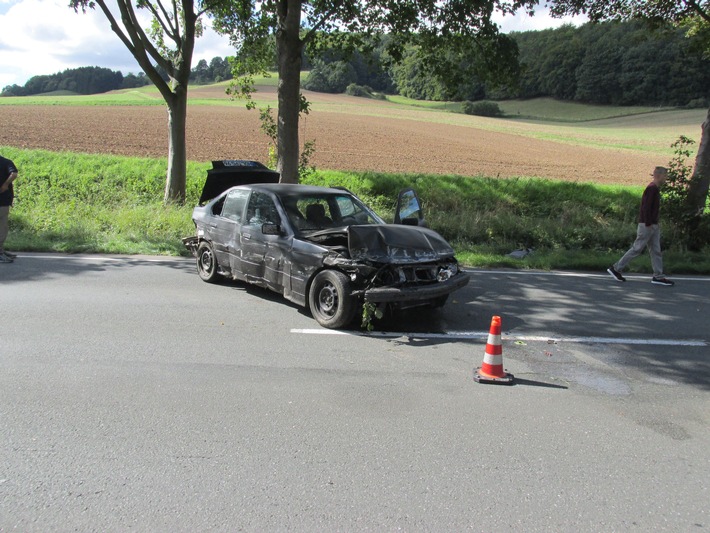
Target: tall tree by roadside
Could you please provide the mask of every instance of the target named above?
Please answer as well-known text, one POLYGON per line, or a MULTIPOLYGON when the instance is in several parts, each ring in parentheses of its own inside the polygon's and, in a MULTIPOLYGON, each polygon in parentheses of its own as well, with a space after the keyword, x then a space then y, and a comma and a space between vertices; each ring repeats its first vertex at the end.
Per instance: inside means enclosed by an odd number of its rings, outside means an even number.
POLYGON ((94 9, 98 5, 110 24, 111 29, 129 50, 152 83, 156 86, 166 103, 168 111, 169 144, 168 163, 164 202, 183 203, 185 199, 186 179, 186 135, 187 93, 195 39, 201 35, 202 29, 200 18, 208 8, 207 1, 173 0, 166 2, 159 0, 116 0, 115 4, 119 10, 120 20, 116 18, 110 9, 106 0, 70 0, 70 6, 76 10, 94 9), (150 27, 143 30, 135 9, 145 9, 150 13, 152 20, 150 27), (168 74, 168 82, 160 76, 160 69, 168 74))
POLYGON ((217 27, 229 36, 237 49, 241 68, 237 75, 254 75, 267 69, 273 62, 270 45, 275 36, 278 75, 277 168, 284 182, 298 182, 299 152, 298 127, 299 114, 304 110, 304 100, 300 90, 300 74, 304 48, 308 46, 312 57, 316 56, 320 44, 337 41, 353 47, 373 42, 372 37, 388 35, 388 52, 394 61, 400 60, 405 44, 415 44, 421 54, 427 56, 429 66, 436 75, 460 78, 461 74, 455 65, 455 51, 464 52, 472 46, 479 47, 490 61, 488 67, 502 75, 518 52, 512 40, 499 33, 498 27, 491 19, 494 12, 511 13, 521 9, 531 12, 538 0, 422 0, 413 3, 409 0, 245 0, 243 4, 215 10, 217 27))
MULTIPOLYGON (((642 19, 654 26, 670 22, 686 29, 688 33, 701 38, 705 54, 710 55, 710 0, 585 0, 550 0, 552 14, 560 16, 571 14, 586 14, 592 21, 642 19)), ((689 186, 686 205, 691 222, 697 224, 705 209, 710 185, 710 108, 701 130, 701 138, 689 186)))

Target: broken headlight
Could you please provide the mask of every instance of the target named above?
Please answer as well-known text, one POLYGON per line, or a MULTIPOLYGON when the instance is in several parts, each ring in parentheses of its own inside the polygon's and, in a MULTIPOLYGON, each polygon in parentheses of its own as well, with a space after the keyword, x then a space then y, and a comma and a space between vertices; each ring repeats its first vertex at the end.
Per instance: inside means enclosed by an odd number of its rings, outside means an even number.
POLYGON ((437 274, 437 281, 442 282, 447 281, 458 273, 458 266, 455 264, 450 264, 440 268, 437 274))

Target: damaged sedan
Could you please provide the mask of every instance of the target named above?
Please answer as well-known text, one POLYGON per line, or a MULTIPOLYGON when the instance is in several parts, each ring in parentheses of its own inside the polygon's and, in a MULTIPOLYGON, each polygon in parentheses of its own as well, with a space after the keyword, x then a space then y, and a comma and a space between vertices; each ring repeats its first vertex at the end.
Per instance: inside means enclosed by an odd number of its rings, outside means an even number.
POLYGON ((223 277, 247 282, 276 291, 292 302, 308 308, 319 324, 327 328, 341 328, 350 324, 365 303, 393 310, 422 306, 442 307, 451 293, 467 284, 469 278, 456 261, 452 247, 436 232, 425 227, 420 204, 415 192, 409 188, 400 194, 393 224, 388 224, 353 194, 345 189, 277 183, 278 174, 253 161, 214 162, 215 169, 209 172, 200 203, 192 212, 197 234, 182 240, 196 258, 198 272, 203 281, 214 282, 223 277))

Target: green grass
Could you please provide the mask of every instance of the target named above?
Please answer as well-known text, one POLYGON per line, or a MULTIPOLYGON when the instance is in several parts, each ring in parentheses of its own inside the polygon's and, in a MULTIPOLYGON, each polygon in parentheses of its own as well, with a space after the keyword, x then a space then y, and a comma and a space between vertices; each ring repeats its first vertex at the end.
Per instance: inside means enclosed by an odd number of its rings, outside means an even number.
MULTIPOLYGON (((663 111, 676 110, 671 107, 617 106, 608 106, 584 104, 572 102, 561 101, 550 98, 537 98, 526 100, 509 100, 496 102, 507 118, 574 123, 638 115, 663 111)), ((402 105, 440 111, 461 112, 462 104, 457 102, 420 101, 396 95, 387 96, 388 101, 402 105)))
MULTIPOLYGON (((318 171, 307 183, 346 186, 371 205, 386 219, 391 221, 398 190, 410 186, 416 188, 423 202, 429 226, 438 231, 454 245, 461 261, 468 266, 558 269, 603 270, 626 250, 634 238, 636 217, 642 189, 638 187, 600 186, 536 179, 501 179, 416 174, 400 175, 366 172, 318 171), (534 253, 520 261, 506 255, 519 248, 534 248, 534 253)), ((136 254, 187 255, 180 238, 194 234, 191 212, 200 194, 209 163, 188 162, 186 206, 163 206, 162 201, 167 163, 165 159, 130 158, 104 155, 85 155, 0 147, 0 153, 14 161, 22 171, 16 186, 16 204, 11 211, 9 236, 6 245, 9 250, 136 254)), ((710 273, 710 249, 694 254, 682 249, 672 228, 664 228, 665 262, 669 273, 710 273)), ((646 256, 632 263, 632 271, 650 272, 650 264, 646 256)))
POLYGON ((575 123, 641 115, 649 113, 656 113, 662 111, 671 111, 676 109, 669 107, 619 106, 608 106, 585 104, 557 100, 550 98, 538 98, 527 100, 513 100, 497 102, 506 117, 511 118, 575 123))
POLYGON ((42 105, 83 106, 112 106, 116 105, 123 106, 129 105, 133 106, 154 105, 165 105, 164 101, 156 89, 148 91, 141 88, 121 91, 114 91, 107 93, 95 95, 65 95, 52 93, 41 95, 14 97, 6 97, 0 98, 0 105, 42 105))

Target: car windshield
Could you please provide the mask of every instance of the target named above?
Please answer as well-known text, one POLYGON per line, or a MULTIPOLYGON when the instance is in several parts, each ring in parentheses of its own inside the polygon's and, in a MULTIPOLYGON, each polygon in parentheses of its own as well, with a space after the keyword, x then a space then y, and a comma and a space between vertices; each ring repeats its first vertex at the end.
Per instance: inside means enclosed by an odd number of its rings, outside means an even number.
POLYGON ((384 224, 383 220, 355 197, 347 193, 320 193, 316 194, 302 194, 289 196, 281 198, 285 209, 292 225, 296 230, 303 232, 309 232, 355 225, 384 224))

